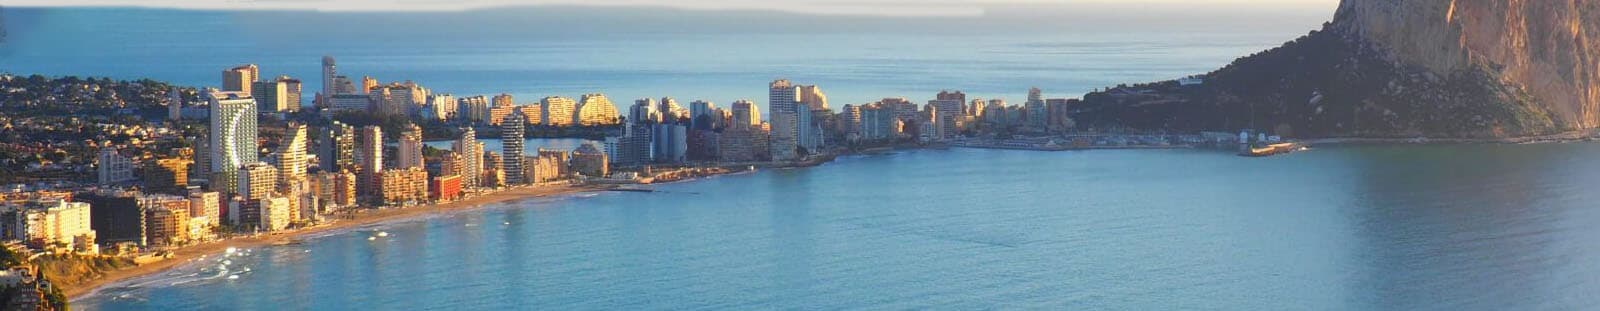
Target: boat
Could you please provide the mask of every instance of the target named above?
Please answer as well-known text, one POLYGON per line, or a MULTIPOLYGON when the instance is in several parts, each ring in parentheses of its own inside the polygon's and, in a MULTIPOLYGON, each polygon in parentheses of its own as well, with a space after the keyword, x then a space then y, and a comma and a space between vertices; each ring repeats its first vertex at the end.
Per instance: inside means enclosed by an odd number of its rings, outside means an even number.
POLYGON ((1271 144, 1264 147, 1251 147, 1248 149, 1241 152, 1240 156, 1257 157, 1263 157, 1289 153, 1309 149, 1299 143, 1293 142, 1286 143, 1281 143, 1271 144))

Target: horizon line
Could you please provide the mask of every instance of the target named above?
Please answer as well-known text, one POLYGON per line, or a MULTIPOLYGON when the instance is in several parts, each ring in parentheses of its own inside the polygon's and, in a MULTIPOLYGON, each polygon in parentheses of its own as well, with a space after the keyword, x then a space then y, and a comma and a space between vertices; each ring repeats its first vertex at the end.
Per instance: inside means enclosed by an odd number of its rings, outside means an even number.
MULTIPOLYGON (((298 12, 321 13, 456 13, 487 12, 502 9, 567 8, 602 9, 607 8, 632 9, 659 9, 683 12, 737 12, 754 13, 771 12, 806 16, 851 17, 928 18, 966 18, 991 17, 994 8, 1063 8, 1087 6, 1108 8, 1137 6, 1155 3, 1187 7, 1220 5, 1189 2, 1173 2, 1165 0, 1103 1, 1039 2, 1033 1, 957 4, 950 1, 931 1, 910 9, 905 4, 873 1, 846 4, 832 3, 826 5, 806 6, 737 5, 726 6, 643 3, 593 2, 501 3, 448 7, 448 0, 372 0, 396 2, 368 3, 389 5, 365 5, 330 7, 316 7, 296 6, 306 3, 322 3, 329 0, 236 0, 228 2, 199 4, 189 3, 167 5, 147 3, 58 3, 28 2, 33 0, 22 0, 23 4, 0 4, 0 9, 7 7, 25 9, 133 9, 220 12, 298 12)), ((1224 0, 1225 6, 1233 7, 1248 3, 1258 8, 1288 8, 1305 7, 1314 2, 1335 2, 1339 0, 1307 0, 1276 2, 1264 5, 1234 0, 1224 0)))

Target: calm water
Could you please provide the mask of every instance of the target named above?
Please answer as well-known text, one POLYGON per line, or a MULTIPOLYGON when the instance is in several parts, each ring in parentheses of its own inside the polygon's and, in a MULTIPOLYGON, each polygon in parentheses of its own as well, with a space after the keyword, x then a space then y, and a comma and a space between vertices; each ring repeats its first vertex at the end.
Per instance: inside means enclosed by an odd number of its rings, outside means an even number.
POLYGON ((90 310, 265 309, 581 309, 904 309, 1361 310, 1570 310, 1600 305, 1600 190, 1600 144, 1551 145, 1339 147, 1259 160, 1194 150, 1146 151, 1040 152, 952 149, 847 158, 811 169, 773 170, 654 187, 657 193, 607 193, 526 200, 472 211, 324 236, 299 245, 261 248, 235 259, 231 272, 185 270, 139 282, 137 287, 111 290, 77 303, 90 310), (370 240, 379 229, 391 235, 370 240))
MULTIPOLYGON (((960 89, 977 98, 1005 97, 1020 104, 1029 86, 1043 87, 1049 96, 1072 96, 1119 83, 1172 79, 1215 69, 1243 55, 1281 44, 1318 26, 1327 16, 1301 18, 1291 23, 1230 27, 1148 27, 1139 22, 1056 25, 1078 20, 1061 18, 1036 24, 1009 18, 864 20, 740 12, 702 13, 619 8, 597 9, 548 8, 446 13, 337 13, 193 11, 133 9, 57 9, 11 8, 4 12, 9 37, 0 47, 0 73, 156 78, 192 86, 219 86, 221 69, 244 63, 259 63, 266 78, 284 74, 302 78, 307 99, 320 87, 320 59, 324 54, 337 57, 341 73, 357 78, 367 74, 386 82, 412 79, 435 91, 462 96, 509 93, 525 104, 546 96, 603 92, 622 106, 636 98, 674 96, 685 106, 693 99, 708 99, 725 108, 738 98, 753 99, 765 106, 768 82, 780 76, 823 87, 835 107, 902 95, 921 103, 942 89, 960 89)), ((1196 22, 1203 25, 1226 24, 1223 20, 1196 22)))

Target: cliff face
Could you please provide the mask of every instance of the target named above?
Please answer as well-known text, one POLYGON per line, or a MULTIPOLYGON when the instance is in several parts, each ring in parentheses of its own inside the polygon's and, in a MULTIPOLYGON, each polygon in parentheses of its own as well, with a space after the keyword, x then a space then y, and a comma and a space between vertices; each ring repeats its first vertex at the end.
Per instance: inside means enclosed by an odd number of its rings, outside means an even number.
POLYGON ((1344 0, 1332 25, 1333 30, 1360 38, 1365 43, 1401 63, 1416 65, 1438 75, 1451 75, 1481 66, 1511 86, 1524 89, 1553 114, 1559 127, 1592 128, 1600 125, 1600 1, 1588 0, 1344 0))
POLYGON ((1600 127, 1600 0, 1343 0, 1332 23, 1280 47, 1241 58, 1223 68, 1204 75, 1205 84, 1184 86, 1169 82, 1129 86, 1088 94, 1072 114, 1082 128, 1122 127, 1176 130, 1232 130, 1256 128, 1294 137, 1363 136, 1372 137, 1493 137, 1526 136, 1600 127))

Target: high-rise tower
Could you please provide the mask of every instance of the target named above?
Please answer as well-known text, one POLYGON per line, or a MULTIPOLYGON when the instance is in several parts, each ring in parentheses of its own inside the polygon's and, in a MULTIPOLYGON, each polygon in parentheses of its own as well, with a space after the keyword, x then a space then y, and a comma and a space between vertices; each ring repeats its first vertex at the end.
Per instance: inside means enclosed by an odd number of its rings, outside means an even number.
POLYGON ((521 184, 525 182, 525 178, 522 168, 522 163, 524 159, 524 130, 525 116, 520 112, 514 111, 501 121, 502 141, 502 169, 505 175, 507 184, 521 184))
POLYGON ((257 162, 257 109, 255 100, 246 92, 230 92, 212 91, 207 95, 210 106, 209 113, 208 140, 211 179, 218 189, 229 191, 236 189, 237 173, 239 168, 245 165, 257 162))

